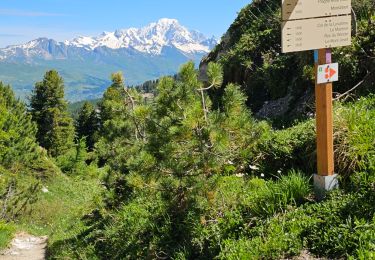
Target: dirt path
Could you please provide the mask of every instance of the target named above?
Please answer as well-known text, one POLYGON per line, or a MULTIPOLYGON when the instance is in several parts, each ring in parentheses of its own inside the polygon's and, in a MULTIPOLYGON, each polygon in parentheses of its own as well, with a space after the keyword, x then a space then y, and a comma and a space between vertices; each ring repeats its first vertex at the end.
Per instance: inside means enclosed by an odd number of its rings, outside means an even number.
POLYGON ((46 251, 47 241, 47 237, 37 237, 30 235, 26 233, 17 233, 14 239, 12 240, 10 248, 0 253, 0 260, 44 260, 46 251))

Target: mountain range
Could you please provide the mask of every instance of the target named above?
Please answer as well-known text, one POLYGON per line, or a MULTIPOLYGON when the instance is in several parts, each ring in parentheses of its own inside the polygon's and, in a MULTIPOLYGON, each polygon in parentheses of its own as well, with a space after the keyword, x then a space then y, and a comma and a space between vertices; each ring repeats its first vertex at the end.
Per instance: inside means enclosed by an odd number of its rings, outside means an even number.
POLYGON ((133 28, 118 30, 114 32, 105 32, 95 37, 80 36, 74 39, 61 42, 46 38, 39 38, 20 45, 14 45, 0 49, 0 81, 12 85, 16 93, 21 97, 27 96, 36 82, 41 80, 46 70, 55 69, 62 75, 65 81, 67 97, 70 101, 98 98, 108 86, 110 74, 117 71, 123 71, 128 85, 139 84, 147 80, 157 78, 163 75, 170 75, 176 73, 180 65, 189 60, 193 60, 198 64, 202 57, 206 55, 217 43, 215 36, 210 38, 197 31, 188 29, 174 19, 163 18, 142 28, 133 28))

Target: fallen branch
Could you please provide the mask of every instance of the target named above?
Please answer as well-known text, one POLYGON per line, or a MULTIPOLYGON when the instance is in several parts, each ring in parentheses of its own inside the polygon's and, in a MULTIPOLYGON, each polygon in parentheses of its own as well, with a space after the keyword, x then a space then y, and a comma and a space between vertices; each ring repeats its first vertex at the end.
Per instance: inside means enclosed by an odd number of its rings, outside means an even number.
POLYGON ((334 101, 338 101, 342 99, 343 98, 344 98, 343 101, 344 101, 348 98, 349 94, 355 90, 365 82, 368 78, 374 71, 373 71, 371 72, 370 72, 357 84, 352 88, 340 95, 333 99, 334 101))
POLYGON ((6 193, 5 199, 2 206, 2 211, 0 217, 0 219, 5 219, 6 217, 8 206, 8 201, 12 198, 14 193, 13 188, 13 186, 14 182, 12 181, 8 187, 8 189, 6 193))

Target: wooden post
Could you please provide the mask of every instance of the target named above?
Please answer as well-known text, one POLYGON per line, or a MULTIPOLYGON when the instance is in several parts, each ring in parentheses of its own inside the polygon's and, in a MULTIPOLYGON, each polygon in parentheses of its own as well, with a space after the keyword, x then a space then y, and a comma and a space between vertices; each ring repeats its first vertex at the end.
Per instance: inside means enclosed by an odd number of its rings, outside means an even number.
POLYGON ((333 136, 333 119, 332 96, 332 83, 317 84, 317 74, 318 65, 326 64, 331 63, 331 53, 330 49, 319 49, 317 55, 317 61, 315 61, 316 84, 315 87, 316 109, 316 123, 317 145, 317 171, 318 175, 323 176, 330 176, 334 175, 334 159, 333 136))

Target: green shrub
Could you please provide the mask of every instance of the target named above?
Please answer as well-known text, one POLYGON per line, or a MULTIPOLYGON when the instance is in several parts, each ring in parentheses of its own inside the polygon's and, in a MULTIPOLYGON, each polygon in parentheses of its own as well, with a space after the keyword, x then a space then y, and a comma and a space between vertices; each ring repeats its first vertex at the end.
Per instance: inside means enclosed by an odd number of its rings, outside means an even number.
POLYGON ((279 172, 284 173, 292 169, 300 169, 305 172, 308 173, 314 172, 316 162, 315 147, 315 129, 314 120, 310 120, 303 122, 301 122, 289 128, 281 130, 270 131, 269 135, 265 135, 263 140, 260 141, 260 145, 258 148, 259 158, 258 158, 260 169, 259 171, 273 175, 280 175, 279 172))
POLYGON ((12 238, 15 231, 15 227, 12 225, 8 223, 0 222, 0 250, 4 248, 8 245, 12 238))
MULTIPOLYGON (((267 181, 257 178, 253 178, 248 180, 234 176, 219 177, 211 181, 215 184, 210 184, 212 190, 208 189, 205 196, 198 199, 199 215, 191 214, 188 222, 192 223, 192 229, 193 245, 200 254, 201 258, 213 258, 219 254, 227 245, 231 241, 236 241, 236 250, 250 242, 241 240, 248 236, 253 237, 262 226, 275 216, 286 210, 292 209, 305 202, 311 191, 309 180, 300 173, 292 171, 287 175, 282 177, 278 180, 272 181, 267 181)), ((285 243, 278 239, 280 231, 274 236, 274 243, 285 243)), ((247 254, 243 255, 243 259, 249 259, 249 250, 245 250, 247 254)), ((252 249, 255 242, 251 242, 252 249)), ((286 245, 279 249, 281 250, 286 247, 286 245)), ((224 258, 228 257, 227 253, 224 258)))
POLYGON ((251 215, 263 218, 269 217, 285 209, 290 205, 296 206, 304 202, 311 191, 311 188, 309 184, 309 180, 300 173, 298 172, 292 171, 287 175, 283 176, 278 180, 274 182, 268 181, 269 182, 264 181, 262 186, 260 185, 249 193, 249 198, 247 202, 247 208, 251 215))
POLYGON ((103 188, 98 180, 94 178, 83 178, 79 176, 69 177, 63 174, 57 174, 54 178, 47 181, 43 184, 45 189, 44 193, 38 189, 38 200, 33 204, 32 211, 28 214, 24 214, 18 218, 17 223, 18 229, 22 230, 34 235, 43 236, 48 235, 48 254, 50 259, 95 259, 90 254, 89 247, 83 247, 81 239, 76 237, 82 233, 86 232, 89 227, 85 226, 83 218, 93 212, 102 210, 102 198, 103 188), (76 244, 82 246, 82 248, 72 247, 76 244), (83 257, 87 254, 87 258, 83 257))
POLYGON ((375 169, 375 96, 371 95, 360 99, 354 103, 343 105, 338 103, 335 108, 335 151, 336 171, 342 175, 348 175, 356 171, 375 169))
POLYGON ((65 153, 55 158, 56 163, 59 167, 63 173, 73 176, 89 177, 97 177, 100 171, 97 166, 97 162, 95 156, 93 152, 87 152, 87 150, 85 138, 81 138, 80 140, 77 140, 77 144, 75 144, 75 147, 70 149, 65 153))
POLYGON ((375 206, 373 202, 375 198, 375 190, 372 188, 353 193, 346 194, 341 191, 337 191, 331 194, 327 201, 319 203, 306 204, 302 206, 274 216, 261 225, 254 227, 251 233, 245 234, 236 239, 230 238, 225 241, 219 257, 223 259, 278 259, 298 255, 305 249, 314 254, 321 257, 338 258, 351 256, 355 258, 367 259, 363 257, 374 255, 375 245, 374 221, 375 219, 375 206))
POLYGON ((9 221, 17 219, 21 215, 29 213, 31 209, 31 205, 37 200, 37 195, 40 188, 41 182, 55 175, 58 170, 56 166, 50 161, 45 150, 38 146, 35 136, 37 130, 35 124, 31 121, 31 117, 27 112, 25 104, 16 98, 10 86, 4 86, 0 81, 0 220, 5 221, 9 221))
POLYGON ((21 215, 29 213, 31 210, 31 205, 36 202, 41 183, 41 181, 35 178, 35 177, 24 172, 23 166, 20 166, 19 172, 13 173, 4 169, 0 166, 0 221, 11 221, 16 219, 21 215))
MULTIPOLYGON (((375 95, 368 95, 370 96, 361 98, 355 102, 346 104, 336 103, 334 109, 334 137, 335 159, 335 171, 342 176, 347 176, 357 171, 372 169, 375 167, 375 95)), ((315 120, 309 120, 297 124, 287 129, 271 131, 268 135, 263 135, 258 148, 258 156, 257 160, 260 168, 257 172, 271 173, 278 176, 277 172, 285 172, 291 169, 300 169, 307 173, 312 173, 316 172, 316 145, 315 120)))

